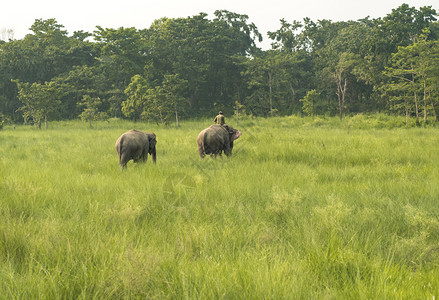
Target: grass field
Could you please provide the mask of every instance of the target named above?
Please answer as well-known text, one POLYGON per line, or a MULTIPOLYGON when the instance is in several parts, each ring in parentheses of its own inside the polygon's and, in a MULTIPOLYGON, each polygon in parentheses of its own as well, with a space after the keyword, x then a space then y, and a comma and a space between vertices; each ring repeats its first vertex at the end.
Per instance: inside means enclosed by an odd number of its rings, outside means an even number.
POLYGON ((79 121, 49 123, 49 130, 37 130, 28 126, 5 127, 0 134, 0 299, 164 299, 438 299, 439 293, 439 128, 399 128, 403 121, 383 116, 358 116, 339 121, 334 118, 308 118, 290 117, 267 119, 248 119, 230 124, 244 133, 235 144, 232 157, 199 159, 196 146, 197 133, 210 124, 210 120, 183 122, 180 128, 113 120, 96 124, 94 129, 79 121), (129 163, 126 171, 120 172, 114 144, 119 135, 132 128, 155 132, 157 136, 157 164, 153 165, 150 157, 146 164, 129 163))

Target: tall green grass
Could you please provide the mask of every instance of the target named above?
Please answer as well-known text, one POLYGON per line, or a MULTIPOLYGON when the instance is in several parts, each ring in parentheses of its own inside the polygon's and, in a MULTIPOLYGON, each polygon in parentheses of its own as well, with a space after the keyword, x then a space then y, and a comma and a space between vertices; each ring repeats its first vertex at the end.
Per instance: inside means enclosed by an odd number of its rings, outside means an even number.
POLYGON ((198 132, 209 125, 210 120, 188 121, 178 128, 116 120, 98 123, 92 128, 79 121, 50 123, 47 131, 23 126, 5 127, 0 133, 0 297, 8 299, 106 298, 271 299, 321 298, 430 299, 439 297, 439 188, 438 181, 439 141, 437 128, 405 128, 403 120, 381 116, 371 117, 357 116, 340 122, 334 118, 300 118, 246 119, 231 123, 244 133, 235 144, 232 157, 199 159, 195 141, 198 132), (150 158, 146 164, 129 163, 125 172, 120 171, 114 144, 119 135, 132 128, 155 132, 158 138, 156 166, 150 158))

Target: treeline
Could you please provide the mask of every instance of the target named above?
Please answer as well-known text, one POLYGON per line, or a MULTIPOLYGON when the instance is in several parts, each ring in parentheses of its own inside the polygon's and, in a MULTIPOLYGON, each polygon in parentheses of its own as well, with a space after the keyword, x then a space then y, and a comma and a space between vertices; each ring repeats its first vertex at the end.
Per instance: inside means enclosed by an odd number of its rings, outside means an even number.
POLYGON ((164 123, 177 122, 181 117, 212 116, 222 109, 227 115, 242 114, 263 116, 296 114, 315 115, 338 115, 340 119, 347 114, 371 112, 385 112, 402 114, 409 118, 416 117, 419 122, 433 120, 438 121, 439 105, 439 24, 436 19, 437 11, 431 7, 416 8, 403 4, 382 18, 337 22, 326 20, 314 21, 308 18, 290 23, 282 18, 279 30, 267 33, 272 44, 271 50, 262 50, 256 46, 262 37, 255 24, 249 23, 248 16, 222 10, 216 11, 213 20, 203 13, 191 17, 171 19, 165 18, 157 20, 147 29, 126 28, 112 29, 99 27, 92 33, 80 31, 69 35, 55 19, 37 19, 30 29, 32 33, 20 40, 0 41, 0 118, 12 122, 31 122, 40 128, 46 120, 82 118, 89 121, 114 117, 138 120, 153 120, 164 123))

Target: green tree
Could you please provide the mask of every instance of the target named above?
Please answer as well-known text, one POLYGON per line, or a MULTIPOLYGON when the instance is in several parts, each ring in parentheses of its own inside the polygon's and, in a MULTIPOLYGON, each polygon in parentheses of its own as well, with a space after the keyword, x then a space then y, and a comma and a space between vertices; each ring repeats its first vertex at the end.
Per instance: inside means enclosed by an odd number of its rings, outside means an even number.
POLYGON ((268 112, 271 116, 273 112, 272 96, 270 93, 270 85, 273 81, 273 71, 269 62, 262 57, 258 56, 250 59, 243 59, 243 64, 245 67, 243 74, 247 83, 248 95, 244 100, 244 104, 252 114, 266 116, 268 112))
POLYGON ((148 60, 148 54, 150 50, 148 42, 143 35, 141 31, 135 28, 120 28, 116 29, 104 28, 97 26, 97 30, 95 31, 93 36, 96 41, 97 46, 100 50, 100 55, 98 59, 101 72, 104 74, 108 85, 112 85, 116 88, 120 89, 126 87, 129 83, 132 77, 137 74, 141 74, 148 60))
POLYGON ((309 116, 313 116, 315 112, 315 109, 319 102, 319 93, 315 90, 310 90, 303 99, 299 100, 302 102, 302 109, 305 114, 309 116))
POLYGON ((236 118, 236 122, 238 126, 239 124, 240 117, 245 116, 246 112, 245 110, 245 106, 238 101, 235 101, 234 110, 234 115, 236 118))
POLYGON ((96 118, 98 114, 99 108, 102 102, 100 98, 98 97, 92 97, 89 95, 84 95, 81 101, 77 104, 86 108, 83 111, 79 116, 82 120, 86 120, 90 122, 89 123, 90 127, 94 127, 92 125, 92 121, 96 118))
POLYGON ((125 90, 124 92, 127 98, 122 104, 122 113, 127 117, 131 118, 135 120, 141 117, 141 115, 144 111, 147 104, 147 93, 150 88, 150 84, 142 75, 136 75, 131 78, 131 82, 125 90))
POLYGON ((175 115, 176 127, 180 126, 179 125, 179 112, 183 112, 185 110, 185 106, 189 103, 187 99, 184 95, 187 89, 187 80, 182 79, 178 74, 172 75, 165 75, 165 78, 163 82, 163 89, 164 95, 163 99, 166 103, 172 107, 173 112, 175 115))
POLYGON ((295 74, 291 72, 291 68, 298 65, 294 55, 282 53, 274 50, 270 50, 261 55, 245 61, 244 64, 246 68, 245 75, 247 78, 248 88, 250 93, 246 100, 246 106, 258 114, 266 114, 262 111, 258 112, 258 107, 267 107, 271 117, 280 109, 286 109, 288 105, 287 95, 291 92, 293 102, 296 92, 293 85, 295 74))
POLYGON ((178 74, 183 79, 187 80, 188 96, 192 112, 204 112, 212 109, 215 103, 222 107, 232 107, 234 99, 240 98, 245 86, 241 74, 240 57, 244 56, 257 51, 254 40, 254 36, 260 36, 255 25, 248 22, 248 16, 225 11, 215 11, 215 20, 209 21, 206 14, 200 14, 196 16, 187 18, 169 19, 165 18, 155 21, 149 29, 144 32, 151 44, 150 61, 145 69, 144 77, 151 80, 151 86, 161 86, 166 74, 178 74))
POLYGON ((281 28, 274 32, 268 32, 269 38, 273 40, 272 44, 272 49, 276 52, 279 57, 278 80, 277 92, 278 98, 277 103, 280 111, 300 112, 300 108, 296 100, 299 95, 304 95, 306 91, 311 85, 314 80, 311 75, 312 65, 311 59, 306 47, 301 29, 303 28, 303 23, 296 21, 290 23, 281 18, 281 28))
POLYGON ((41 129, 41 124, 44 119, 45 127, 47 129, 48 114, 57 109, 60 103, 58 99, 57 89, 54 88, 53 83, 40 84, 38 83, 22 83, 17 80, 16 82, 18 90, 19 99, 23 105, 19 110, 23 112, 23 117, 25 121, 32 118, 35 127, 41 129))
POLYGON ((264 52, 256 46, 261 37, 255 24, 249 21, 249 16, 219 9, 210 20, 205 13, 185 18, 164 18, 157 20, 147 29, 125 28, 111 29, 98 26, 94 34, 78 31, 69 36, 65 28, 54 19, 37 19, 31 27, 31 34, 20 40, 0 41, 0 111, 8 120, 17 121, 21 118, 16 109, 25 105, 19 100, 18 86, 11 79, 17 80, 22 83, 51 85, 61 104, 47 114, 49 118, 76 118, 81 112, 77 103, 82 101, 84 95, 101 99, 100 110, 117 117, 121 111, 125 117, 138 119, 146 116, 147 106, 151 103, 161 103, 162 120, 169 118, 167 108, 172 106, 166 96, 166 76, 173 73, 186 82, 183 89, 174 95, 188 99, 189 105, 181 100, 181 108, 171 109, 172 118, 179 119, 183 112, 193 116, 210 114, 218 108, 231 113, 236 101, 246 107, 248 113, 260 115, 299 113, 303 102, 296 101, 305 97, 307 91, 315 89, 324 103, 319 109, 314 108, 313 113, 337 113, 341 119, 346 113, 389 109, 410 114, 424 112, 424 122, 431 113, 437 119, 438 80, 435 42, 439 37, 439 26, 436 21, 437 13, 430 5, 416 9, 404 3, 382 18, 337 22, 326 20, 313 21, 308 18, 291 22, 281 19, 279 29, 268 33, 273 49, 264 52), (386 67, 402 70, 382 72, 386 67), (391 55, 399 52, 400 59, 391 55), (426 28, 431 33, 422 35, 426 28), (395 73, 388 77, 387 72, 395 73))
POLYGON ((24 83, 26 82, 33 83, 51 82, 54 78, 69 72, 74 66, 83 65, 89 65, 95 62, 96 53, 95 48, 92 43, 84 40, 89 34, 83 33, 75 33, 72 37, 68 37, 66 32, 60 24, 54 19, 43 20, 38 18, 31 27, 32 33, 27 35, 21 40, 13 40, 0 44, 0 88, 2 92, 0 99, 2 111, 15 121, 19 118, 14 114, 21 105, 18 96, 17 85, 10 80, 14 79, 24 83))
POLYGON ((0 130, 3 129, 3 125, 5 124, 4 115, 0 113, 0 130))
POLYGON ((338 105, 339 119, 342 120, 343 114, 345 109, 347 88, 348 82, 348 78, 349 72, 352 72, 352 69, 356 61, 356 57, 353 53, 344 52, 339 55, 338 61, 331 71, 332 71, 332 75, 337 87, 336 94, 338 98, 338 105))
POLYGON ((77 66, 68 72, 54 78, 52 81, 56 83, 63 91, 63 95, 61 109, 62 118, 68 118, 72 119, 77 117, 81 113, 80 108, 77 103, 81 102, 85 95, 89 95, 93 97, 102 97, 105 93, 106 87, 104 75, 100 73, 100 69, 94 66, 83 65, 77 66))
MULTIPOLYGON (((404 106, 406 115, 406 119, 410 111, 414 111, 416 116, 416 122, 419 123, 419 113, 418 92, 416 80, 412 59, 410 52, 405 50, 398 51, 398 52, 392 55, 391 65, 385 68, 383 74, 391 80, 384 81, 381 90, 385 93, 382 95, 387 96, 390 102, 390 109, 395 110, 393 105, 399 103, 398 99, 400 99, 403 94, 404 106), (409 94, 413 95, 412 101, 406 100, 409 94)), ((402 46, 401 49, 405 49, 402 46)), ((408 124, 408 119, 406 121, 408 124)))
POLYGON ((130 84, 126 90, 127 100, 122 103, 122 111, 127 117, 149 119, 159 121, 163 124, 167 124, 174 115, 177 128, 179 125, 179 114, 185 111, 189 103, 185 95, 187 91, 187 81, 181 78, 177 73, 173 75, 165 75, 162 85, 151 87, 146 79, 140 75, 133 76, 130 84))
POLYGON ((377 108, 384 109, 386 104, 382 99, 379 88, 388 78, 383 71, 392 64, 392 54, 398 52, 398 47, 405 47, 414 43, 419 37, 424 29, 433 26, 436 20, 437 12, 430 6, 421 7, 417 9, 406 4, 402 4, 384 17, 372 21, 371 32, 368 36, 363 39, 363 48, 361 78, 370 85, 374 87, 374 92, 370 98, 374 98, 377 108))
POLYGON ((141 115, 142 119, 159 121, 163 125, 167 125, 172 117, 172 108, 167 101, 166 93, 161 86, 156 86, 156 87, 148 89, 145 96, 146 104, 143 111, 141 115))
POLYGON ((303 27, 302 22, 295 21, 291 24, 284 19, 281 19, 281 28, 274 32, 268 32, 268 37, 273 41, 271 45, 273 50, 279 50, 283 52, 290 53, 297 52, 298 50, 303 49, 303 43, 301 42, 301 38, 300 34, 299 29, 303 27))
MULTIPOLYGON (((432 92, 437 90, 436 82, 439 71, 438 63, 439 63, 439 41, 429 41, 427 38, 429 32, 427 29, 413 45, 399 48, 398 52, 392 55, 391 66, 387 68, 384 73, 387 77, 393 79, 384 84, 383 91, 391 91, 395 94, 404 95, 405 100, 409 94, 413 95, 411 103, 414 103, 414 108, 416 115, 417 121, 419 121, 419 107, 421 106, 418 100, 418 94, 421 93, 423 110, 423 122, 427 122, 428 111, 431 109, 436 121, 438 121, 438 114, 436 110, 437 104, 431 96, 432 92)), ((396 96, 389 97, 389 101, 393 101, 396 96)))
POLYGON ((165 18, 155 21, 146 32, 147 37, 151 42, 151 50, 150 61, 145 68, 144 77, 149 81, 151 86, 161 85, 164 79, 166 74, 180 74, 181 78, 187 80, 188 95, 190 100, 190 105, 193 109, 198 108, 203 105, 202 100, 206 98, 204 95, 207 75, 209 71, 209 65, 208 56, 211 51, 208 39, 211 34, 211 22, 206 19, 206 14, 201 14, 189 18, 169 19, 165 18))
MULTIPOLYGON (((386 15, 383 19, 379 21, 379 32, 386 37, 387 41, 384 45, 389 47, 389 52, 388 54, 396 52, 398 46, 408 46, 416 42, 424 29, 429 27, 429 24, 437 20, 436 18, 437 14, 436 10, 431 7, 433 6, 425 6, 418 9, 411 7, 407 4, 401 4, 398 8, 392 9, 392 12, 386 15)), ((383 40, 379 41, 383 43, 383 40)))
POLYGON ((114 88, 107 91, 106 93, 108 97, 109 109, 109 114, 113 116, 114 118, 118 118, 120 116, 121 110, 121 104, 124 98, 123 97, 124 94, 122 90, 119 89, 114 87, 114 88))
POLYGON ((406 121, 406 125, 410 124, 409 123, 410 114, 414 111, 411 101, 410 92, 413 89, 409 86, 411 85, 411 81, 395 80, 390 80, 383 84, 380 88, 381 93, 382 91, 383 96, 388 98, 389 107, 389 111, 396 113, 401 113, 405 114, 406 121))
POLYGON ((419 84, 420 82, 423 97, 424 115, 424 123, 426 123, 429 108, 430 108, 435 118, 435 122, 439 121, 437 112, 435 102, 431 96, 431 91, 437 89, 437 86, 433 83, 437 82, 437 77, 439 73, 439 41, 429 41, 427 39, 430 32, 427 28, 413 45, 407 48, 413 47, 409 51, 413 53, 415 57, 414 62, 414 70, 419 79, 419 84))

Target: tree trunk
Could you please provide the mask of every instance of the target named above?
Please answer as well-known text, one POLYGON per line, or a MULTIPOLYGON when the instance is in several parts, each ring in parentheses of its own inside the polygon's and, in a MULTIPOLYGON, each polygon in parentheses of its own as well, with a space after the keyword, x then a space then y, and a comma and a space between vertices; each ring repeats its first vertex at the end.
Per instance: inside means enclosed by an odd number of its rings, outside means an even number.
POLYGON ((345 102, 345 96, 346 92, 347 80, 345 79, 343 88, 342 89, 342 95, 341 99, 342 101, 340 107, 340 112, 339 119, 342 120, 344 108, 345 102))
POLYGON ((337 92, 339 107, 339 120, 342 120, 344 107, 345 101, 345 97, 347 86, 347 79, 344 80, 344 84, 342 87, 342 83, 341 74, 340 75, 338 78, 336 76, 337 86, 337 92))
POLYGON ((164 121, 161 110, 159 110, 159 116, 161 121, 162 127, 164 125, 164 121))
POLYGON ((176 124, 177 129, 179 127, 179 123, 178 116, 177 108, 175 108, 175 112, 176 124))
POLYGON ((240 106, 236 105, 236 123, 238 127, 239 125, 239 107, 240 106))
POLYGON ((345 95, 346 97, 347 85, 347 79, 345 79, 343 90, 342 105, 344 110, 344 108, 346 100, 346 99, 345 95))
POLYGON ((292 83, 288 83, 290 84, 290 89, 292 93, 292 100, 291 105, 293 110, 294 108, 296 100, 295 102, 295 100, 296 92, 294 88, 293 87, 292 83))
POLYGON ((419 109, 417 99, 417 94, 415 90, 414 94, 415 108, 416 119, 416 123, 419 123, 419 109))
POLYGON ((424 77, 423 81, 424 95, 424 123, 427 123, 427 103, 426 84, 426 80, 424 77))
POLYGON ((405 93, 404 95, 404 104, 406 119, 406 126, 408 126, 409 118, 409 111, 407 98, 405 93))
POLYGON ((270 113, 271 117, 273 117, 273 113, 272 98, 272 72, 270 71, 268 71, 269 83, 269 95, 270 109, 270 113))
POLYGON ((439 121, 437 112, 436 111, 434 104, 434 102, 431 96, 431 90, 429 90, 429 97, 432 107, 436 123, 437 122, 439 121))
POLYGON ((416 122, 418 125, 419 121, 419 109, 417 99, 417 94, 416 90, 415 79, 414 75, 413 66, 411 66, 412 72, 412 78, 411 83, 413 87, 414 91, 414 96, 415 106, 416 122))

